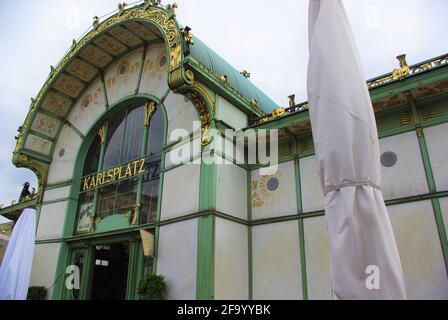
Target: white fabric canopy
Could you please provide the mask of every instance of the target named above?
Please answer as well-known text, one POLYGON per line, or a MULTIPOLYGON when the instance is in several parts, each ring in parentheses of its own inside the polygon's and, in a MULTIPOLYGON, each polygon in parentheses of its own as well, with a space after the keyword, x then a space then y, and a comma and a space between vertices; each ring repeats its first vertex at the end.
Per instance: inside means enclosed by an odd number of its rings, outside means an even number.
POLYGON ((326 205, 325 210, 329 236, 330 267, 333 295, 339 299, 405 299, 406 295, 402 268, 392 228, 380 188, 380 159, 377 129, 372 105, 354 38, 341 0, 310 0, 309 15, 309 36, 310 56, 308 70, 308 94, 312 129, 322 189, 325 195, 326 205), (379 290, 365 284, 372 273, 369 266, 379 271, 379 290))
POLYGON ((25 300, 27 296, 31 273, 35 242, 36 218, 35 210, 29 209, 25 209, 14 227, 3 261, 0 268, 0 300, 25 300))

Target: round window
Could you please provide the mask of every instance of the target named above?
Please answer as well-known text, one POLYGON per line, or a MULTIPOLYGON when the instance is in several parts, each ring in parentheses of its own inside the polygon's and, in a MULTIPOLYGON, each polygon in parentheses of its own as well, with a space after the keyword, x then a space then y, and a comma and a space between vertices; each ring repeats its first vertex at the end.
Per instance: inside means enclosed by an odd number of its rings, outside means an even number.
POLYGON ((125 74, 127 70, 127 66, 126 64, 122 64, 119 68, 119 73, 120 75, 124 75, 125 74))
POLYGON ((391 167, 396 164, 397 160, 397 156, 394 152, 390 151, 387 151, 383 153, 380 158, 381 164, 386 167, 391 167))
POLYGON ((88 108, 90 104, 90 99, 86 98, 83 102, 82 105, 84 108, 88 108))
POLYGON ((270 191, 274 191, 278 188, 279 184, 279 180, 277 178, 273 177, 274 178, 270 178, 267 182, 267 189, 270 191))
POLYGON ((61 157, 63 157, 65 153, 65 149, 63 148, 61 149, 60 149, 59 153, 59 157, 63 158, 61 157))

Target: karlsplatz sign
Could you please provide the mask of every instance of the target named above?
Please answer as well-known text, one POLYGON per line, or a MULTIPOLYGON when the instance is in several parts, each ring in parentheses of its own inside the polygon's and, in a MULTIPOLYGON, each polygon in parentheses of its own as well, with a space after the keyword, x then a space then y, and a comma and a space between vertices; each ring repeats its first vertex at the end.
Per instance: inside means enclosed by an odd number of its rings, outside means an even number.
POLYGON ((146 158, 141 158, 130 162, 114 167, 105 171, 99 172, 82 178, 82 192, 84 192, 108 184, 118 181, 130 178, 145 173, 146 167, 146 158))

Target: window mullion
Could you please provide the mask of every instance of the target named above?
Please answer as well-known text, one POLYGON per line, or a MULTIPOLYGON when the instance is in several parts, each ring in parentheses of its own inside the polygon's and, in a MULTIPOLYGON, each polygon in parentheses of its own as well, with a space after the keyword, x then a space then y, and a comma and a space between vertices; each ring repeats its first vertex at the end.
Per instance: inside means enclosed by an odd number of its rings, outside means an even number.
MULTIPOLYGON (((100 137, 100 154, 98 164, 97 172, 99 172, 103 170, 103 165, 106 146, 106 140, 109 124, 107 120, 100 128, 98 133, 100 137)), ((99 188, 95 188, 94 195, 93 206, 92 210, 93 212, 93 216, 96 217, 98 203, 99 193, 99 188)))
MULTIPOLYGON (((141 209, 141 204, 143 188, 143 183, 144 175, 140 174, 138 177, 137 197, 136 204, 136 210, 137 220, 139 223, 140 219, 141 209)), ((149 123, 144 123, 143 137, 141 147, 141 154, 140 152, 141 157, 142 157, 146 156, 147 150, 147 142, 149 134, 149 123)), ((145 108, 145 113, 147 112, 146 109, 146 105, 145 108)))

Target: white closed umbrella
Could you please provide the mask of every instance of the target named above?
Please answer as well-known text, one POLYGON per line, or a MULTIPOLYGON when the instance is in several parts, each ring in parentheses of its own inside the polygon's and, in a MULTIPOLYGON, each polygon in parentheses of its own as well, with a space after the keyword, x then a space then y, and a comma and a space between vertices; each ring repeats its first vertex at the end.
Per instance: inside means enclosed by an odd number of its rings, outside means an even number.
POLYGON ((372 105, 354 38, 341 0, 310 0, 309 15, 309 39, 308 92, 310 115, 321 184, 325 197, 325 213, 328 227, 331 281, 334 299, 406 299, 406 294, 402 268, 392 228, 380 188, 381 182, 379 144, 375 119, 372 105))
POLYGON ((29 209, 25 209, 14 227, 3 261, 0 267, 0 300, 25 300, 27 296, 31 273, 35 242, 36 218, 35 210, 29 209))

